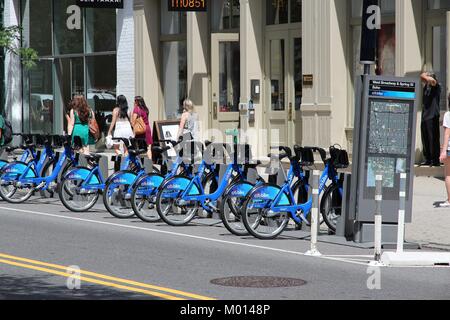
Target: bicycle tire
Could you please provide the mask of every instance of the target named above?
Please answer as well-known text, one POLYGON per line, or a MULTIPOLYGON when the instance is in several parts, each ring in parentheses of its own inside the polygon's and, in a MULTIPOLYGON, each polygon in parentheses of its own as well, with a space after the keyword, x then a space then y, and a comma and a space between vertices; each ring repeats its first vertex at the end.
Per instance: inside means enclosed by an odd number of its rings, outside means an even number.
MULTIPOLYGON (((285 229, 289 221, 290 217, 288 213, 284 213, 280 224, 274 232, 268 233, 259 232, 255 231, 258 227, 262 225, 263 218, 263 214, 262 209, 256 210, 258 216, 254 222, 249 220, 249 207, 252 203, 253 197, 261 190, 268 187, 277 189, 281 191, 281 188, 275 185, 267 184, 263 184, 252 189, 250 193, 247 197, 243 205, 241 213, 242 213, 242 219, 245 227, 250 234, 256 238, 263 240, 269 240, 277 238, 285 229)), ((268 225, 270 224, 267 219, 263 223, 264 224, 268 225)), ((272 199, 268 199, 269 203, 273 201, 272 199)))
MULTIPOLYGON (((103 202, 105 207, 110 214, 115 217, 119 219, 128 219, 134 216, 135 214, 130 204, 124 208, 125 213, 120 212, 110 204, 109 193, 110 189, 115 185, 112 183, 113 179, 121 174, 125 174, 128 173, 136 175, 136 173, 129 171, 119 171, 110 177, 105 184, 105 188, 103 194, 103 202)), ((120 191, 118 196, 119 200, 117 201, 122 201, 125 205, 128 200, 123 198, 122 192, 123 190, 118 190, 120 191)), ((120 189, 125 189, 127 190, 130 185, 126 184, 122 184, 118 185, 120 189)))
POLYGON ((337 219, 341 216, 342 210, 342 198, 339 189, 339 185, 333 183, 327 187, 321 200, 320 208, 321 214, 325 223, 332 232, 336 232, 337 223, 337 219), (338 198, 332 198, 336 196, 338 198))
POLYGON ((148 200, 148 205, 149 209, 153 209, 156 215, 152 216, 143 215, 142 208, 147 204, 141 200, 142 202, 138 203, 137 195, 141 184, 149 177, 152 175, 157 175, 164 179, 164 177, 160 175, 155 173, 151 173, 144 176, 137 182, 133 190, 131 197, 131 202, 132 208, 136 216, 144 222, 153 223, 161 221, 161 219, 156 209, 156 200, 153 204, 150 198, 145 200, 148 200), (151 205, 154 208, 150 208, 151 205))
MULTIPOLYGON (((59 198, 62 204, 69 210, 73 212, 86 212, 90 210, 97 202, 99 197, 99 192, 97 192, 92 200, 88 202, 88 204, 83 207, 73 207, 65 196, 68 190, 71 190, 69 186, 66 186, 66 183, 68 183, 68 181, 74 181, 68 179, 64 176, 61 181, 58 188, 58 192, 59 198)), ((70 193, 69 197, 73 197, 74 196, 74 192, 68 192, 70 193)), ((98 176, 97 179, 99 180, 98 176)))

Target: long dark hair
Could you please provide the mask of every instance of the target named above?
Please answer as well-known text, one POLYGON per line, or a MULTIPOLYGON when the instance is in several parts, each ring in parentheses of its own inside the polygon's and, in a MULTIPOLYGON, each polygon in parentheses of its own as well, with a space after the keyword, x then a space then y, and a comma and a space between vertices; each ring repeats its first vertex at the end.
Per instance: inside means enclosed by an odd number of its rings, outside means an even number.
POLYGON ((128 110, 129 108, 127 100, 125 96, 123 95, 119 95, 117 98, 117 106, 120 110, 119 112, 119 116, 122 120, 123 119, 128 117, 128 110))
POLYGON ((84 96, 80 95, 75 95, 69 105, 69 110, 72 109, 77 112, 79 118, 81 122, 81 123, 85 124, 88 123, 90 114, 90 109, 84 96))
POLYGON ((135 105, 139 107, 142 110, 148 115, 149 114, 149 110, 145 103, 144 99, 140 96, 136 96, 135 99, 135 105))

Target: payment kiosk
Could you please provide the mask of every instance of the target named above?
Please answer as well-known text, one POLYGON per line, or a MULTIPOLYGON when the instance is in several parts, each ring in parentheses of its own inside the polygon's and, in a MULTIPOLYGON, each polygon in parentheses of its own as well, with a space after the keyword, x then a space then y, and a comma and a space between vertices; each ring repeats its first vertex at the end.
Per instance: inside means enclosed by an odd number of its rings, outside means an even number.
POLYGON ((410 223, 412 219, 412 207, 414 167, 414 160, 416 137, 417 100, 419 95, 419 84, 418 79, 413 79, 364 75, 358 78, 356 99, 353 162, 348 211, 348 218, 354 221, 353 229, 353 237, 356 242, 373 242, 374 233, 375 193, 375 177, 380 174, 383 178, 383 200, 382 205, 383 233, 383 242, 396 242, 399 200, 400 173, 406 173, 408 178, 407 184, 405 222, 410 223))

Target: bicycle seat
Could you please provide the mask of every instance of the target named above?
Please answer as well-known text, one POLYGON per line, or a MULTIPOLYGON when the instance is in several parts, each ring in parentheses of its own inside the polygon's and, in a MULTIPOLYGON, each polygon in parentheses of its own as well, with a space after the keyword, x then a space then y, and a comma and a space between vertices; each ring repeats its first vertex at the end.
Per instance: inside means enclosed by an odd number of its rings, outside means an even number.
POLYGON ((249 163, 245 165, 248 169, 258 169, 256 168, 262 164, 261 160, 260 162, 258 159, 256 163, 249 163))
POLYGON ((90 155, 86 155, 86 159, 91 162, 95 163, 99 164, 98 163, 102 157, 101 155, 97 154, 88 154, 90 155))
POLYGON ((313 166, 315 162, 314 158, 313 149, 309 147, 301 147, 297 145, 294 148, 295 153, 299 161, 300 166, 305 167, 313 166))
POLYGON ((163 147, 158 146, 154 146, 153 148, 152 146, 152 151, 156 153, 161 154, 171 149, 169 146, 163 147))
POLYGON ((136 156, 138 156, 147 152, 147 150, 145 149, 138 149, 136 150, 130 149, 128 150, 130 155, 138 157, 136 156))

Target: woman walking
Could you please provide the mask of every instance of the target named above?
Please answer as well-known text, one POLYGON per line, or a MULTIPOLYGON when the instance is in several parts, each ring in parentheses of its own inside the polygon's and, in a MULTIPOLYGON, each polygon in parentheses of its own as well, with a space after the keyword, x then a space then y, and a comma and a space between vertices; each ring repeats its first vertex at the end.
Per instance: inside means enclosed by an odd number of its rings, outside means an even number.
MULTIPOLYGON (((117 98, 117 106, 113 109, 112 121, 108 132, 108 136, 112 136, 115 138, 122 138, 127 139, 135 137, 130 122, 131 115, 129 111, 128 103, 126 97, 120 94, 117 98), (112 135, 113 129, 114 131, 114 135, 112 135)), ((128 151, 125 145, 121 141, 120 144, 114 144, 114 148, 117 155, 123 154, 127 155, 128 151)))
POLYGON ((195 112, 193 103, 190 99, 186 99, 183 103, 183 112, 178 133, 178 137, 182 137, 187 134, 190 134, 192 138, 197 141, 199 139, 198 128, 198 114, 195 112))
POLYGON ((134 108, 131 121, 132 126, 134 130, 136 140, 137 139, 145 139, 147 146, 147 155, 149 159, 152 159, 152 153, 151 149, 153 144, 153 139, 149 119, 149 110, 145 103, 144 99, 140 96, 136 96, 135 99, 134 108), (138 134, 136 130, 139 125, 138 122, 143 122, 145 127, 145 131, 138 134))
POLYGON ((71 100, 69 108, 70 110, 70 114, 68 126, 68 134, 72 136, 72 143, 75 136, 80 137, 82 145, 80 152, 85 154, 89 154, 89 144, 92 144, 92 138, 90 138, 89 129, 89 121, 94 115, 91 109, 90 109, 84 96, 77 95, 71 100))
MULTIPOLYGON (((447 193, 447 201, 444 202, 438 205, 441 207, 450 208, 450 146, 449 142, 450 138, 450 112, 447 112, 444 117, 443 125, 445 130, 444 139, 441 152, 440 159, 441 162, 444 163, 445 169, 445 182, 447 193)), ((448 99, 449 101, 449 107, 450 105, 450 95, 448 99)))

